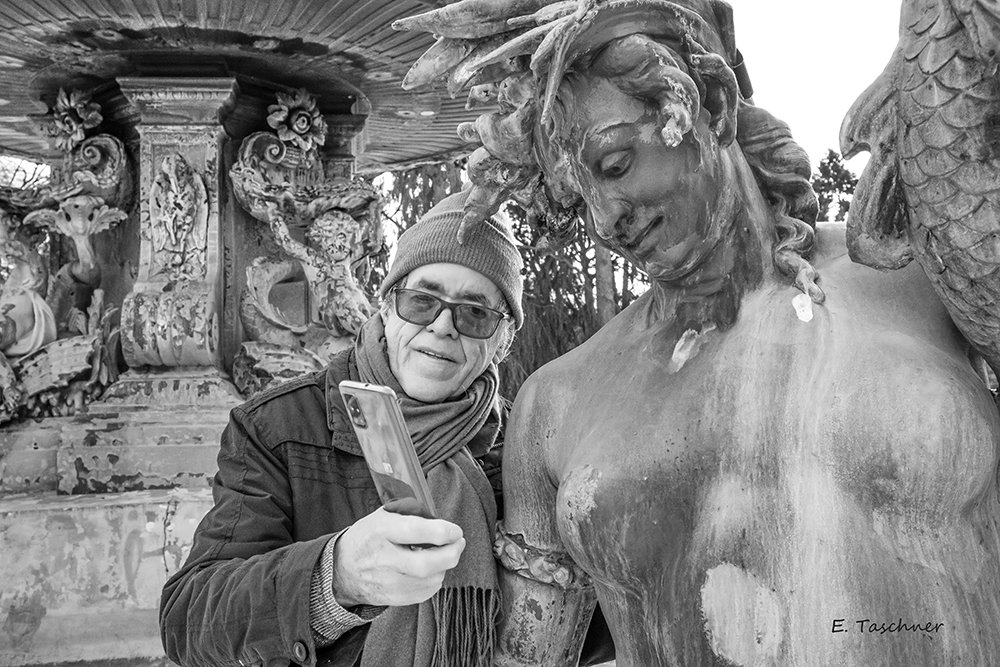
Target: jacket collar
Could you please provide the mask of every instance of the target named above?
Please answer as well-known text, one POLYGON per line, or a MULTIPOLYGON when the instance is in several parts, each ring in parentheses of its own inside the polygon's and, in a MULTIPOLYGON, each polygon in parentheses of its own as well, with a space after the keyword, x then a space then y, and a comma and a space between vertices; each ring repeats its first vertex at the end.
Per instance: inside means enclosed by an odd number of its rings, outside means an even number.
POLYGON ((334 356, 331 360, 326 372, 325 389, 326 402, 327 424, 331 434, 331 443, 333 447, 359 456, 363 455, 360 445, 349 419, 344 403, 339 390, 339 382, 348 379, 354 379, 358 376, 354 360, 353 348, 349 348, 334 356))

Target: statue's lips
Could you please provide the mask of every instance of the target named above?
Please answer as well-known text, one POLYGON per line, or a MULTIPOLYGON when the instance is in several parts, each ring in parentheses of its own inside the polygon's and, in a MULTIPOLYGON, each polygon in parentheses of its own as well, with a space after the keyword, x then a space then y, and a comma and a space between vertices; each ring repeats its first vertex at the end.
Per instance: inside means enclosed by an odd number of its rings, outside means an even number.
POLYGON ((669 238, 669 231, 664 229, 666 218, 662 215, 654 218, 641 227, 635 224, 628 226, 633 231, 638 231, 631 240, 620 240, 618 244, 622 251, 634 257, 644 270, 655 275, 661 280, 675 280, 687 275, 699 261, 699 253, 694 251, 705 242, 704 238, 694 232, 681 239, 669 238))
POLYGON ((622 249, 629 252, 638 258, 642 259, 656 250, 659 244, 658 236, 651 233, 663 224, 663 216, 658 216, 641 226, 633 224, 628 226, 633 230, 638 232, 630 239, 622 239, 620 244, 622 249))
POLYGON ((665 222, 664 216, 659 216, 646 225, 629 246, 630 252, 638 259, 644 263, 651 260, 659 264, 678 265, 689 255, 693 245, 697 244, 701 239, 693 235, 677 240, 669 238, 669 232, 662 229, 665 222))
POLYGON ((652 225, 643 232, 629 251, 647 273, 656 276, 658 280, 676 280, 688 275, 701 260, 706 239, 697 234, 692 233, 681 239, 667 239, 663 233, 656 233, 662 225, 662 217, 658 223, 652 225))

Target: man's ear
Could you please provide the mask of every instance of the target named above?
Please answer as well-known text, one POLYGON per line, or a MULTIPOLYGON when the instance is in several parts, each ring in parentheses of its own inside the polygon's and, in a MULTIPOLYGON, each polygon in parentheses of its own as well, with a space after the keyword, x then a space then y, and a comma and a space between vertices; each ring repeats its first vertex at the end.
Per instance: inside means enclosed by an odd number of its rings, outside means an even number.
POLYGON ((508 357, 512 349, 516 333, 516 323, 512 320, 504 320, 501 324, 501 329, 498 330, 499 342, 498 346, 494 354, 493 363, 498 365, 508 357))

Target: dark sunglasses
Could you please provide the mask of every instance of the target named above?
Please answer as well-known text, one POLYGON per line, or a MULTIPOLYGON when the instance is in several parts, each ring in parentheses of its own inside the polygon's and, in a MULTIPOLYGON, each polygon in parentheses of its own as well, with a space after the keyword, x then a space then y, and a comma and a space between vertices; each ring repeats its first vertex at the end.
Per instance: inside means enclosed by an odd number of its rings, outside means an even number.
POLYGON ((417 290, 401 288, 393 288, 396 311, 400 318, 409 323, 424 326, 428 325, 435 321, 443 310, 447 309, 451 311, 453 324, 458 333, 467 337, 477 339, 486 339, 491 337, 497 329, 500 322, 508 317, 506 313, 474 303, 455 303, 444 300, 432 294, 417 290))

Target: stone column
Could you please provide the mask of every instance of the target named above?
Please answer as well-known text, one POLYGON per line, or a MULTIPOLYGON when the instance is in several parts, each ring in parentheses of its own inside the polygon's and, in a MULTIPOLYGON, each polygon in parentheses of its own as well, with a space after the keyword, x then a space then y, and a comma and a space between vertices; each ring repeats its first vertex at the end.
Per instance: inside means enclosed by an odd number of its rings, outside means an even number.
POLYGON ((206 491, 216 468, 219 438, 227 422, 229 410, 243 400, 222 369, 219 347, 224 250, 221 243, 220 198, 225 199, 219 164, 225 133, 221 124, 235 100, 235 81, 228 78, 131 78, 118 81, 138 120, 139 264, 135 282, 121 305, 121 345, 129 369, 83 415, 64 427, 57 459, 60 491, 72 494, 186 487, 206 491))
POLYGON ((124 358, 130 367, 183 367, 220 368, 219 341, 222 257, 219 216, 222 185, 219 170, 221 148, 225 135, 220 120, 235 103, 235 80, 227 78, 130 78, 118 80, 123 94, 139 111, 140 228, 141 240, 139 273, 132 292, 127 296, 122 306, 121 337, 124 358))

